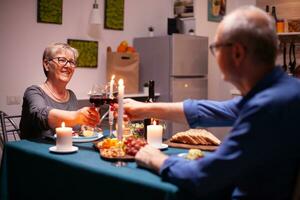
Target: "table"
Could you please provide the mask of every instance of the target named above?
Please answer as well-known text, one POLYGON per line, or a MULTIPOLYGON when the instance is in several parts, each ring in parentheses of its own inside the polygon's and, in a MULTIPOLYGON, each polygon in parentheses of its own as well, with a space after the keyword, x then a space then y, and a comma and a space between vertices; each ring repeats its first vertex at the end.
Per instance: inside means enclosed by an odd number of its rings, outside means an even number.
MULTIPOLYGON (((10 142, 6 144, 4 149, 1 170, 1 176, 0 199, 4 200, 9 199, 102 199, 149 199, 153 200, 166 199, 176 199, 181 192, 178 187, 170 183, 162 181, 158 175, 146 169, 138 167, 135 162, 129 162, 127 166, 123 167, 114 167, 111 162, 103 160, 93 146, 93 143, 74 143, 74 145, 79 147, 79 152, 68 154, 60 154, 50 153, 48 148, 54 145, 54 141, 43 141, 43 143, 34 141, 23 140, 15 142, 10 142)), ((164 151, 166 154, 176 154, 188 151, 183 149, 170 148, 164 151)))

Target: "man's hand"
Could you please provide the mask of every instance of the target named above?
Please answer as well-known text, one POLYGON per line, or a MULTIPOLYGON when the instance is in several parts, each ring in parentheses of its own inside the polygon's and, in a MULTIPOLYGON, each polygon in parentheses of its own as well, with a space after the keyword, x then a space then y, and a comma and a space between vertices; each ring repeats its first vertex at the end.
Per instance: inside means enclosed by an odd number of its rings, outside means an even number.
POLYGON ((144 146, 146 147, 141 148, 138 152, 135 157, 135 159, 138 165, 151 169, 152 169, 158 172, 161 166, 168 157, 168 156, 164 154, 159 150, 149 145, 144 146))

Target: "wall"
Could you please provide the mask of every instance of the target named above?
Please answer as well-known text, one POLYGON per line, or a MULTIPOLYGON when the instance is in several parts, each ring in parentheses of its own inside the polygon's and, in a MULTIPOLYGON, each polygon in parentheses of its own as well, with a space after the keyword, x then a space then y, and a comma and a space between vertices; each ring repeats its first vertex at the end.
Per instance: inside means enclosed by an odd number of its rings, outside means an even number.
MULTIPOLYGON (((283 19, 287 20, 292 19, 300 19, 300 12, 299 14, 300 6, 300 1, 298 0, 257 0, 257 6, 263 9, 265 9, 266 5, 269 5, 271 10, 272 5, 276 7, 276 14, 278 19, 283 19)), ((299 32, 298 35, 296 45, 296 58, 297 68, 298 68, 300 61, 300 47, 299 32)), ((283 63, 283 47, 284 43, 280 43, 282 44, 279 47, 278 56, 276 62, 277 65, 282 65, 283 63)), ((286 40, 284 41, 288 41, 286 44, 286 50, 287 48, 286 55, 286 64, 288 65, 290 61, 289 58, 289 54, 290 42, 294 40, 290 38, 286 36, 285 35, 286 40)), ((287 27, 286 30, 287 32, 287 27)))
MULTIPOLYGON (((234 86, 222 80, 220 71, 216 62, 215 58, 209 53, 208 64, 208 99, 222 100, 232 98, 230 91, 234 86)), ((213 22, 209 22, 207 19, 207 0, 195 0, 195 6, 194 4, 196 23, 196 35, 207 36, 209 39, 209 43, 212 43, 214 41, 214 37, 217 27, 219 23, 213 22)), ((253 0, 227 0, 227 4, 226 11, 228 13, 234 9, 240 6, 245 5, 255 5, 257 1, 253 0)), ((212 128, 211 131, 218 137, 222 139, 225 136, 229 129, 227 128, 212 128)))
MULTIPOLYGON (((94 0, 63 0, 63 25, 36 23, 37 7, 37 0, 0 0, 0 62, 0 109, 12 114, 20 113, 22 101, 20 105, 7 105, 6 100, 7 96, 15 96, 22 98, 25 88, 33 84, 40 84, 44 82, 45 78, 42 68, 42 54, 46 45, 53 42, 65 42, 69 38, 76 39, 95 40, 99 41, 98 68, 92 69, 77 68, 75 73, 68 87, 72 89, 77 95, 79 99, 86 98, 86 95, 93 83, 102 83, 106 82, 106 48, 110 45, 114 51, 121 40, 127 40, 131 45, 133 37, 139 37, 148 36, 147 27, 151 25, 155 28, 155 35, 167 35, 167 17, 172 16, 173 4, 173 0, 125 0, 124 31, 116 31, 104 29, 102 27, 88 24, 88 19, 94 0)), ((104 5, 104 0, 98 0, 100 8, 103 13, 104 5)))

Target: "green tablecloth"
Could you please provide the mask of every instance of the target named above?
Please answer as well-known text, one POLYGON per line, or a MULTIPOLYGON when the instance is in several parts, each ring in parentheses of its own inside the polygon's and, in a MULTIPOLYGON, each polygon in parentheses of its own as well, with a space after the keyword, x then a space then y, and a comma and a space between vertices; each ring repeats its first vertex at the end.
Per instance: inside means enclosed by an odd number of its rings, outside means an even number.
MULTIPOLYGON (((93 143, 74 143, 74 145, 79 147, 79 152, 68 154, 55 154, 49 152, 49 147, 53 146, 55 142, 47 143, 43 143, 24 140, 16 142, 11 142, 6 144, 4 149, 1 170, 1 176, 0 199, 4 200, 9 199, 108 199, 170 199, 175 199, 179 191, 178 187, 172 184, 162 181, 160 177, 151 171, 138 167, 135 162, 129 162, 127 166, 123 167, 114 167, 111 162, 103 160, 98 153, 93 147, 93 143)), ((164 152, 168 154, 178 154, 187 150, 170 148, 164 152)))

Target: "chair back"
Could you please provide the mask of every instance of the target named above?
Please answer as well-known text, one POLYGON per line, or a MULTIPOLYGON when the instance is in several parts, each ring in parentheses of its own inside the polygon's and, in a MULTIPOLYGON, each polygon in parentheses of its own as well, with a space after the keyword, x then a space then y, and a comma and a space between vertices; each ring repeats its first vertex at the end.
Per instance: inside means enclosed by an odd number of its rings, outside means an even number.
POLYGON ((293 200, 300 200, 300 168, 299 168, 296 180, 296 182, 293 195, 293 200))
POLYGON ((22 115, 9 115, 2 111, 0 111, 0 115, 1 131, 2 134, 0 138, 3 145, 4 144, 8 141, 9 141, 9 135, 12 135, 15 141, 19 139, 20 131, 19 127, 16 122, 15 120, 19 118, 20 120, 21 116, 22 115))

